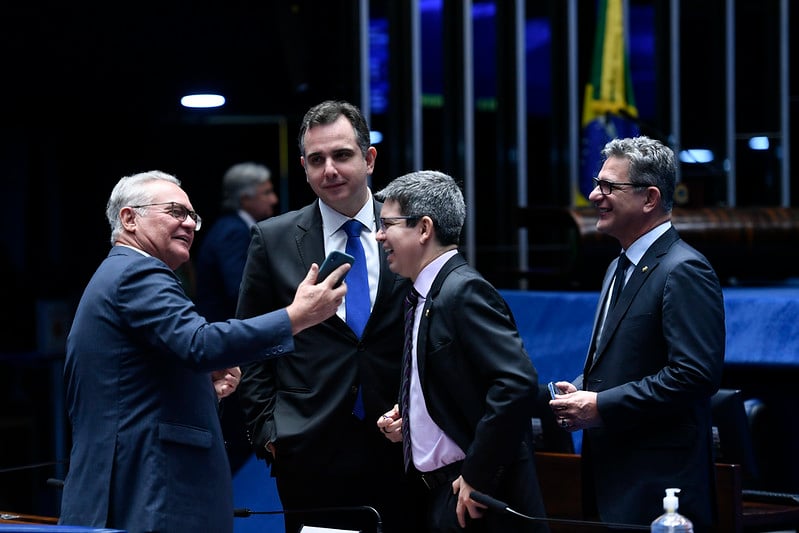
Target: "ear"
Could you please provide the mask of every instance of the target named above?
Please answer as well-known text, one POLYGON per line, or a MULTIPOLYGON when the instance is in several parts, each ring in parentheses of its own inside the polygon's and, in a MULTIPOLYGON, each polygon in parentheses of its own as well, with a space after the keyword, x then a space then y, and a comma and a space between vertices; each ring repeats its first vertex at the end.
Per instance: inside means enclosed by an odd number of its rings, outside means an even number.
POLYGON ((646 191, 646 195, 643 207, 644 212, 648 213, 661 208, 661 193, 659 188, 654 186, 649 186, 646 191))
POLYGON ((422 216, 417 223, 416 228, 419 232, 420 243, 425 243, 431 239, 435 238, 435 230, 433 221, 431 217, 427 216, 422 216))
POLYGON ((309 182, 308 173, 306 166, 306 162, 304 156, 300 156, 300 162, 302 167, 305 172, 306 178, 306 182, 310 183, 309 182))
POLYGON ((367 172, 370 176, 373 172, 375 164, 377 152, 376 148, 374 146, 370 146, 367 150, 366 156, 367 172))
POLYGON ((120 220, 123 227, 126 231, 134 231, 136 226, 135 217, 135 212, 134 208, 128 206, 124 206, 120 211, 120 220))

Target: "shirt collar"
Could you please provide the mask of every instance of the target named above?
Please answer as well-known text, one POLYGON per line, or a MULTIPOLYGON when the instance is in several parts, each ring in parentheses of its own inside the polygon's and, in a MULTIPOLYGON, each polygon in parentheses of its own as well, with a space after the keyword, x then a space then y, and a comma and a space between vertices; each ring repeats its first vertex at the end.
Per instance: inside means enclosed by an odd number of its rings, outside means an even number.
MULTIPOLYGON (((342 225, 350 219, 350 217, 345 216, 326 204, 320 198, 319 205, 325 236, 327 238, 340 229, 342 225)), ((371 232, 375 232, 375 218, 371 191, 367 188, 368 194, 367 201, 353 218, 360 222, 371 232)))
POLYGON ((626 255, 633 265, 638 265, 643 256, 651 245, 671 227, 671 221, 667 221, 652 229, 637 239, 625 252, 626 255))
POLYGON ((426 298, 436 277, 447 261, 459 252, 456 248, 443 253, 424 267, 417 277, 413 285, 422 298, 426 298))
POLYGON ((256 224, 256 220, 247 212, 240 208, 237 212, 240 218, 246 223, 248 227, 250 227, 256 224))

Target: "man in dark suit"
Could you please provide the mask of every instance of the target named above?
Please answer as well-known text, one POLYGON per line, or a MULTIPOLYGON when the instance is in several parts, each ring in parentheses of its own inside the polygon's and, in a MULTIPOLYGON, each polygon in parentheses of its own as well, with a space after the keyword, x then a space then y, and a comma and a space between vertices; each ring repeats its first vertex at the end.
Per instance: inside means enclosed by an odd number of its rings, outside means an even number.
MULTIPOLYGON (((238 316, 247 317, 281 307, 293 298, 296 286, 310 262, 320 261, 333 250, 344 250, 349 237, 342 227, 352 219, 361 225, 360 236, 368 279, 366 309, 359 310, 369 318, 360 334, 353 329, 345 302, 333 317, 295 338, 295 359, 245 366, 239 392, 256 452, 270 464, 284 510, 287 533, 295 533, 301 524, 373 531, 375 518, 363 512, 299 513, 293 511, 312 508, 372 506, 381 514, 385 533, 417 531, 412 521, 415 508, 405 501, 401 451, 381 437, 374 421, 397 400, 402 349, 402 301, 408 282, 390 271, 374 238, 380 205, 373 199, 366 180, 373 173, 377 151, 370 143, 369 128, 357 107, 343 101, 326 101, 310 109, 303 118, 299 135, 300 158, 309 184, 319 198, 308 206, 259 223, 254 228, 239 299, 238 316)), ((356 280, 350 275, 346 283, 351 286, 356 280)))
POLYGON ((419 479, 428 511, 426 519, 427 531, 438 533, 468 531, 497 533, 549 531, 545 522, 526 521, 513 515, 490 512, 483 516, 485 507, 470 499, 473 489, 507 502, 511 508, 530 516, 545 517, 545 513, 534 462, 531 418, 538 389, 537 373, 523 345, 509 307, 493 286, 465 262, 457 247, 465 216, 465 205, 461 191, 451 177, 436 171, 419 171, 395 179, 376 195, 383 203, 377 238, 385 252, 392 271, 414 280, 411 294, 418 299, 412 314, 413 341, 407 343, 399 406, 389 411, 377 423, 389 441, 403 442, 410 476, 419 479))
POLYGON ((250 230, 253 225, 272 216, 278 200, 271 177, 271 172, 266 166, 253 162, 243 162, 231 166, 225 173, 223 180, 222 216, 215 222, 203 239, 197 259, 196 271, 197 281, 196 296, 198 312, 210 321, 220 321, 235 316, 239 290, 250 240, 250 230))
POLYGON ((584 372, 572 383, 563 381, 556 384, 563 395, 549 402, 563 427, 569 431, 583 430, 582 460, 585 509, 607 522, 647 525, 663 512, 662 502, 666 488, 679 487, 679 512, 693 521, 696 532, 709 531, 715 520, 715 505, 710 400, 720 385, 725 347, 724 301, 718 278, 705 257, 680 239, 670 220, 676 177, 676 162, 672 150, 647 136, 612 140, 603 148, 604 163, 589 198, 598 210, 597 230, 617 238, 625 255, 612 263, 605 276, 584 372), (614 306, 609 299, 614 287, 622 287, 614 306), (617 263, 626 259, 631 263, 615 276, 617 263))
MULTIPOLYGON (((223 176, 222 216, 214 223, 202 241, 196 263, 196 302, 198 312, 209 321, 222 321, 235 316, 239 290, 250 239, 250 229, 256 223, 273 215, 278 200, 269 168, 259 163, 249 161, 232 165, 223 176)), ((222 427, 231 468, 235 473, 252 454, 244 427, 244 421, 238 398, 238 392, 233 392, 219 405, 222 427)))
POLYGON ((347 289, 332 289, 336 277, 342 276, 348 267, 342 267, 321 284, 316 284, 316 265, 300 281, 296 299, 283 309, 246 320, 209 323, 196 311, 174 271, 189 259, 190 248, 201 221, 176 178, 156 170, 122 178, 113 189, 106 210, 113 247, 88 284, 78 306, 68 338, 64 373, 67 409, 72 428, 72 450, 61 502, 60 524, 123 529, 131 533, 155 532, 194 533, 200 531, 233 532, 233 500, 231 476, 225 453, 217 411, 217 401, 235 389, 239 375, 235 365, 289 354, 295 350, 293 336, 334 314, 347 289))

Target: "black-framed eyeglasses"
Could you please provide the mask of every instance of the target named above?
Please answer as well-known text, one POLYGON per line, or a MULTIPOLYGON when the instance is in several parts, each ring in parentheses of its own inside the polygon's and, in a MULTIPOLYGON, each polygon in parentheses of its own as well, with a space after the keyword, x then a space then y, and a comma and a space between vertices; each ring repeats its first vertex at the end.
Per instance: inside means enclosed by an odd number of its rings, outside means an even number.
POLYGON ((202 218, 196 212, 177 202, 162 202, 157 203, 129 206, 133 208, 142 208, 161 205, 168 205, 169 207, 165 209, 165 213, 169 214, 181 222, 184 222, 189 216, 195 223, 195 231, 200 231, 202 224, 202 218))
POLYGON ((417 220, 422 217, 419 215, 410 215, 408 216, 379 217, 380 225, 380 229, 385 232, 387 228, 396 224, 396 222, 391 221, 406 220, 417 220))
POLYGON ((637 188, 645 187, 649 187, 650 184, 629 182, 614 182, 592 178, 595 187, 599 187, 600 193, 603 195, 609 195, 615 190, 620 189, 625 186, 629 186, 637 188))

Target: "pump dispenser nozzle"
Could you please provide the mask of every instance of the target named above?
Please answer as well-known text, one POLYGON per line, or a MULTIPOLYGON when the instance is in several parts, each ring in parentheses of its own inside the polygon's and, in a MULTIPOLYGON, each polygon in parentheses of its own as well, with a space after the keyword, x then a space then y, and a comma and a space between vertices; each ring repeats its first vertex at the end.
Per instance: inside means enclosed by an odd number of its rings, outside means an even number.
POLYGON ((679 488, 667 488, 665 491, 666 495, 663 499, 663 506, 665 513, 652 522, 650 529, 651 533, 693 533, 693 526, 690 520, 677 512, 679 505, 677 494, 681 492, 679 488))
POLYGON ((665 488, 666 495, 663 499, 663 507, 665 511, 670 512, 675 512, 679 507, 679 502, 678 498, 675 494, 679 494, 680 490, 679 488, 665 488))

